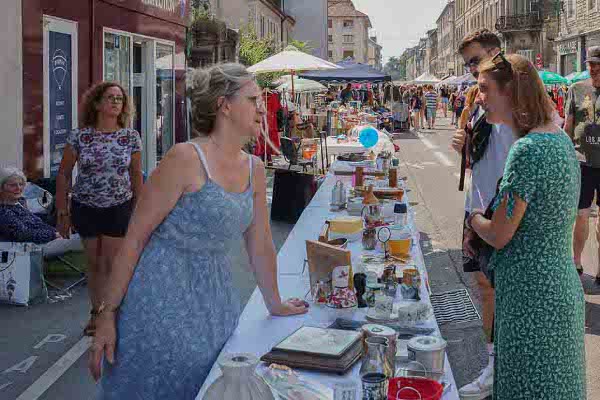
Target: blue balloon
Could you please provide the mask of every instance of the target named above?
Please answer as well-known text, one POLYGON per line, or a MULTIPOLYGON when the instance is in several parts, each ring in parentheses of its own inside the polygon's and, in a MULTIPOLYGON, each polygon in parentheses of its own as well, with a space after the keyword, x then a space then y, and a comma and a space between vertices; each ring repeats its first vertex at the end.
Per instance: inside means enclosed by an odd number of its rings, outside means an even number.
POLYGON ((359 138, 359 142, 366 148, 370 148, 376 145, 378 141, 378 132, 374 127, 367 126, 360 131, 359 138))

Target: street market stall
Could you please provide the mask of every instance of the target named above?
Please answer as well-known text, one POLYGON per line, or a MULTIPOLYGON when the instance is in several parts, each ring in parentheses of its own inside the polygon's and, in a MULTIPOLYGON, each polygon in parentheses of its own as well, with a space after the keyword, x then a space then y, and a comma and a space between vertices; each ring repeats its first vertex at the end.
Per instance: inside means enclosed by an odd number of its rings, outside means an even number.
MULTIPOLYGON (((358 329, 361 346, 351 348, 358 350, 359 358, 372 360, 365 363, 358 362, 354 355, 346 372, 325 372, 318 363, 309 367, 293 367, 293 372, 286 370, 273 379, 274 370, 265 363, 256 368, 256 373, 267 380, 272 390, 285 385, 287 396, 278 391, 281 399, 304 398, 334 400, 334 390, 340 398, 359 399, 364 388, 381 390, 379 399, 386 399, 383 390, 388 390, 388 380, 372 383, 370 368, 380 368, 384 377, 388 376, 390 394, 399 383, 411 388, 429 385, 438 389, 436 398, 445 400, 458 399, 458 393, 450 365, 444 351, 435 366, 418 356, 419 351, 413 349, 412 343, 419 340, 438 344, 442 350, 445 345, 431 310, 428 277, 419 243, 419 236, 407 196, 401 196, 401 200, 383 202, 383 219, 378 219, 378 214, 367 211, 364 221, 365 227, 354 240, 342 221, 350 221, 354 212, 352 194, 362 193, 366 200, 371 194, 362 190, 368 182, 375 184, 380 192, 394 189, 402 194, 406 189, 403 180, 389 179, 374 181, 361 168, 359 184, 352 190, 347 190, 359 176, 336 176, 331 172, 298 221, 278 255, 278 279, 281 296, 303 298, 310 302, 309 312, 304 315, 282 318, 269 315, 259 290, 255 290, 242 315, 237 329, 224 346, 219 362, 215 364, 196 399, 222 398, 211 385, 222 375, 220 365, 231 365, 231 359, 243 360, 271 359, 281 353, 286 346, 302 347, 313 344, 311 360, 319 359, 318 352, 334 352, 340 344, 335 341, 324 347, 319 332, 328 337, 345 337, 358 329), (347 258, 345 267, 332 266, 330 275, 336 281, 335 290, 324 297, 320 280, 315 286, 314 281, 322 266, 316 248, 328 249, 330 255, 339 254, 347 258), (324 238, 328 242, 339 229, 347 231, 345 244, 340 248, 322 243, 325 220, 332 221, 324 238), (348 210, 331 211, 330 207, 337 203, 336 196, 347 196, 348 210), (349 289, 366 290, 366 296, 340 298, 349 289), (382 351, 379 361, 372 358, 372 348, 382 351), (404 277, 401 284, 396 287, 396 274, 404 277), (377 225, 377 221, 394 224, 386 228, 377 225), (392 348, 382 344, 394 342, 393 352, 381 350, 392 348), (386 242, 385 229, 390 232, 387 246, 377 241, 386 242), (375 332, 385 332, 389 336, 384 339, 375 332), (373 230, 373 244, 366 240, 373 230), (362 301, 368 302, 368 307, 357 307, 362 301), (385 204, 401 204, 390 209, 385 204), (416 308, 422 311, 413 313, 406 311, 416 308), (354 283, 347 277, 354 273, 354 283), (419 362, 409 361, 416 355, 419 362), (395 271, 393 276, 390 268, 393 263, 395 271), (396 246, 403 243, 401 252, 396 246), (385 284, 376 283, 378 277, 385 284), (365 321, 375 325, 364 326, 365 321), (391 187, 383 187, 387 181, 391 187), (397 207, 399 214, 393 214, 397 207)), ((294 351, 277 363, 287 365, 302 362, 301 352, 294 351)), ((337 162, 335 166, 353 170, 352 164, 337 162)), ((247 362, 246 371, 255 365, 247 362)), ((374 202, 369 207, 377 208, 374 202)))

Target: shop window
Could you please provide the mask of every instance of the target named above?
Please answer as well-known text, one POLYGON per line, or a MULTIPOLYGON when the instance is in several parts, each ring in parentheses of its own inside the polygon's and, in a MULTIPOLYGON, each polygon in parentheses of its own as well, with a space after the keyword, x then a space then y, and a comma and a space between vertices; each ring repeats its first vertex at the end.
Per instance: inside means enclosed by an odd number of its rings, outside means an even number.
POLYGON ((354 58, 354 51, 344 51, 343 54, 343 59, 352 58, 354 58))
POLYGON ((118 82, 129 93, 131 93, 130 82, 132 77, 131 72, 131 48, 130 37, 106 32, 104 36, 104 80, 118 82))

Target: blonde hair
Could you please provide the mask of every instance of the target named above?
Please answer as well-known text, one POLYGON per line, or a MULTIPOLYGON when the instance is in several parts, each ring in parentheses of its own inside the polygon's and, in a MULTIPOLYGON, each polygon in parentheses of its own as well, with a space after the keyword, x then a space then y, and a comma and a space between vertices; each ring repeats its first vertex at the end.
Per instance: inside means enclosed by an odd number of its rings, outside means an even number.
POLYGON ((119 83, 107 81, 97 83, 87 90, 84 95, 80 107, 80 123, 81 127, 95 127, 98 115, 97 107, 102 101, 103 96, 108 89, 115 86, 121 90, 123 98, 123 105, 122 110, 117 119, 117 123, 121 129, 129 126, 134 113, 134 108, 127 93, 119 83))
POLYGON ((479 68, 480 74, 486 73, 496 82, 501 90, 509 91, 513 119, 516 127, 516 134, 521 137, 525 136, 535 127, 552 122, 552 115, 554 111, 554 106, 536 69, 530 61, 524 57, 516 54, 511 54, 503 57, 510 63, 510 67, 500 68, 498 62, 498 56, 484 61, 479 68))
POLYGON ((235 63, 225 63, 211 66, 207 68, 201 68, 197 69, 192 72, 188 82, 188 94, 191 101, 192 117, 192 124, 193 130, 196 135, 210 135, 214 128, 218 109, 218 99, 221 97, 232 97, 236 95, 244 85, 253 80, 253 76, 249 73, 243 65, 235 63))
POLYGON ((469 108, 471 108, 475 102, 476 99, 479 92, 479 88, 476 85, 469 88, 466 94, 465 106, 469 108))

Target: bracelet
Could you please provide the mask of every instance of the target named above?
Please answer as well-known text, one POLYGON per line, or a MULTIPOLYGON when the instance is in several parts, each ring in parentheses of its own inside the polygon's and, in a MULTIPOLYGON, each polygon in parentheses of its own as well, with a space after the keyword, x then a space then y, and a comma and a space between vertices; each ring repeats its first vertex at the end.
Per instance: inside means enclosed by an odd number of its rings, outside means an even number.
POLYGON ((104 313, 115 313, 119 310, 120 306, 112 306, 106 305, 104 301, 103 301, 96 311, 92 313, 97 317, 104 313))

